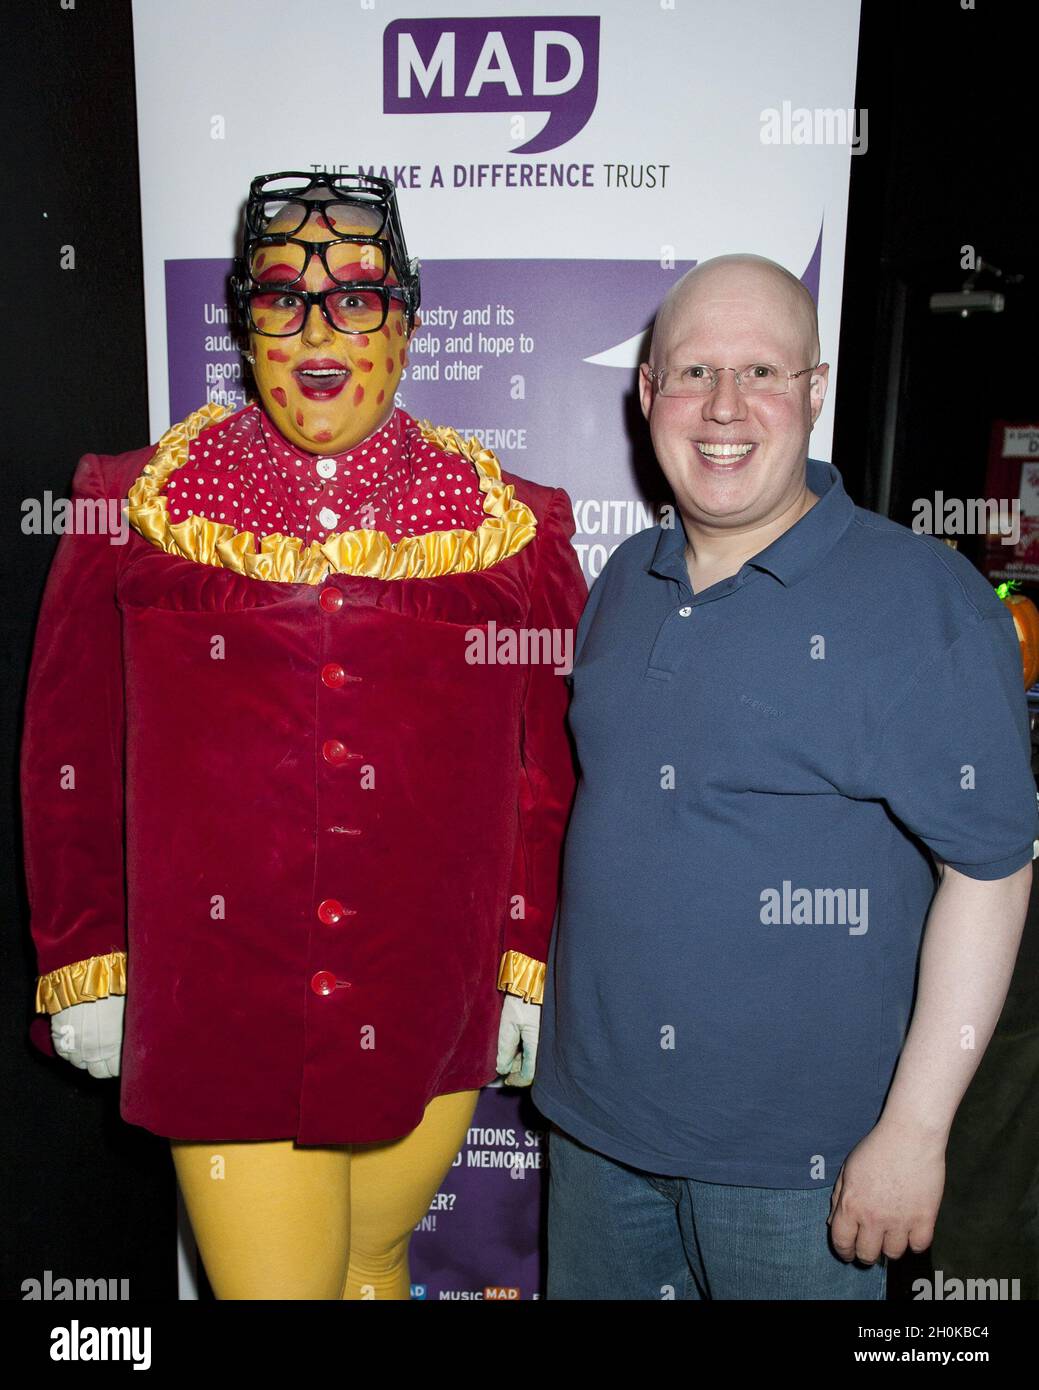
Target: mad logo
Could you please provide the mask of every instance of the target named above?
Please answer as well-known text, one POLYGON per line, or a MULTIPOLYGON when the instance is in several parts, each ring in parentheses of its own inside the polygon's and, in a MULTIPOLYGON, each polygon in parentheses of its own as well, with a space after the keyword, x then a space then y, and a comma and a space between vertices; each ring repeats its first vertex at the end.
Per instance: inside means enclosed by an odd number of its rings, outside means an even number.
POLYGON ((537 154, 559 147, 574 137, 587 123, 596 105, 598 85, 599 16, 543 16, 539 17, 399 19, 387 25, 383 37, 383 108, 386 113, 423 115, 446 112, 548 111, 548 120, 539 133, 511 152, 537 154))

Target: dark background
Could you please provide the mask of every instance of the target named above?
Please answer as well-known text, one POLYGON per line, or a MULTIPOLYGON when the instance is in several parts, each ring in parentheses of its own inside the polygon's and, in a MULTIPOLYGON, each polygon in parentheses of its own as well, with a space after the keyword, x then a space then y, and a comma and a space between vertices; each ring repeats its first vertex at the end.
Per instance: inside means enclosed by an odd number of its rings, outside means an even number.
MULTIPOLYGON (((3 397, 6 406, 2 459, 3 681, 0 721, 0 847, 5 863, 0 1005, 5 1232, 0 1297, 18 1298, 22 1280, 44 1274, 129 1278, 132 1299, 176 1298, 174 1182, 166 1142, 119 1120, 117 1088, 37 1053, 27 1042, 35 975, 21 862, 17 770, 21 709, 35 617, 54 542, 21 535, 20 500, 48 489, 63 497, 81 454, 138 449, 148 441, 135 93, 130 0, 82 0, 72 11, 44 0, 10 9, 4 23, 6 242, 3 397), (60 247, 75 246, 76 272, 59 269, 60 247)), ((1037 419, 1033 335, 1036 322, 1036 238, 1022 205, 1034 178, 1022 91, 1030 65, 1006 3, 898 5, 865 0, 855 106, 868 109, 868 152, 851 160, 851 188, 834 458, 854 499, 908 524, 913 497, 984 497, 986 455, 992 418, 1037 419), (1006 288, 1007 312, 963 318, 928 313, 928 295, 960 288, 963 245, 1024 282, 1006 288), (885 481, 882 444, 891 379, 899 383, 893 470, 885 481), (901 358, 891 358, 904 302, 901 358)), ((1022 1277, 1022 1298, 1038 1298, 1034 1124, 1039 1030, 1034 923, 1032 919, 1001 1027, 959 1115, 949 1155, 949 1184, 933 1256, 946 1275, 1022 1277)), ((898 1297, 925 1258, 892 1271, 890 1294, 898 1297)), ((753 37, 733 7, 734 57, 753 37)), ((173 60, 189 66, 193 34, 173 60)))

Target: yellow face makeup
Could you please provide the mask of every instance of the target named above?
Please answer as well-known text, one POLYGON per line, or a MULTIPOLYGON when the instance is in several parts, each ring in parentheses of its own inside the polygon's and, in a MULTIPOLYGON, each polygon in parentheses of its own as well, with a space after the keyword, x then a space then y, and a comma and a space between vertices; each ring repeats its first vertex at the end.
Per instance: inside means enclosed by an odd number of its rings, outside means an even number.
MULTIPOLYGON (((406 363, 409 338, 403 306, 393 299, 383 328, 368 332, 341 332, 326 320, 318 305, 301 304, 287 291, 253 300, 256 326, 290 330, 285 337, 250 333, 250 350, 255 358, 253 371, 263 405, 272 422, 290 443, 311 453, 338 454, 353 447, 383 425, 393 411, 395 391, 406 363)), ((299 287, 314 291, 331 288, 341 279, 382 281, 383 266, 376 247, 341 241, 326 252, 331 279, 319 255, 311 255, 299 287)), ((307 255, 304 248, 290 245, 258 247, 249 267, 257 284, 295 281, 307 255)), ((354 290, 328 300, 335 321, 347 326, 364 322, 372 296, 354 290)), ((349 232, 365 234, 361 223, 332 232, 314 213, 294 237, 321 244, 349 232)), ((273 234, 282 229, 273 221, 268 230, 273 234)), ((392 271, 384 283, 397 284, 392 271)))

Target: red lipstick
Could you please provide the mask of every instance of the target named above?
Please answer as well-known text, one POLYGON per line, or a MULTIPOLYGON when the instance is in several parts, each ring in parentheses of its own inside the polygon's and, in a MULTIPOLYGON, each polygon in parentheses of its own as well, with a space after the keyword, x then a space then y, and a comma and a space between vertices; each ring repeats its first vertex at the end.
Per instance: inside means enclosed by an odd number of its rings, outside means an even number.
POLYGON ((342 391, 351 375, 350 369, 343 363, 335 359, 327 358, 307 359, 291 372, 301 392, 307 399, 324 400, 334 398, 342 391))

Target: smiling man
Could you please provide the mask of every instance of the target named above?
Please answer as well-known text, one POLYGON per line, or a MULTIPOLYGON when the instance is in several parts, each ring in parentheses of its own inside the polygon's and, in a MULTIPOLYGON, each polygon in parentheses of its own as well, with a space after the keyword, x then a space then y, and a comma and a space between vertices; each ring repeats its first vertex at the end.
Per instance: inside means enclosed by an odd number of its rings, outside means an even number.
POLYGON ((972 565, 943 544, 854 506, 835 467, 806 458, 827 387, 812 297, 786 269, 755 256, 727 256, 701 264, 677 283, 660 310, 639 387, 657 458, 674 494, 681 524, 642 531, 619 547, 594 586, 577 632, 571 717, 582 773, 567 843, 560 915, 551 946, 535 1101, 551 1121, 548 1297, 566 1299, 882 1299, 888 1258, 929 1245, 942 1192, 948 1128, 1001 1012, 1026 910, 1037 821, 1019 653, 1010 616, 972 565))

